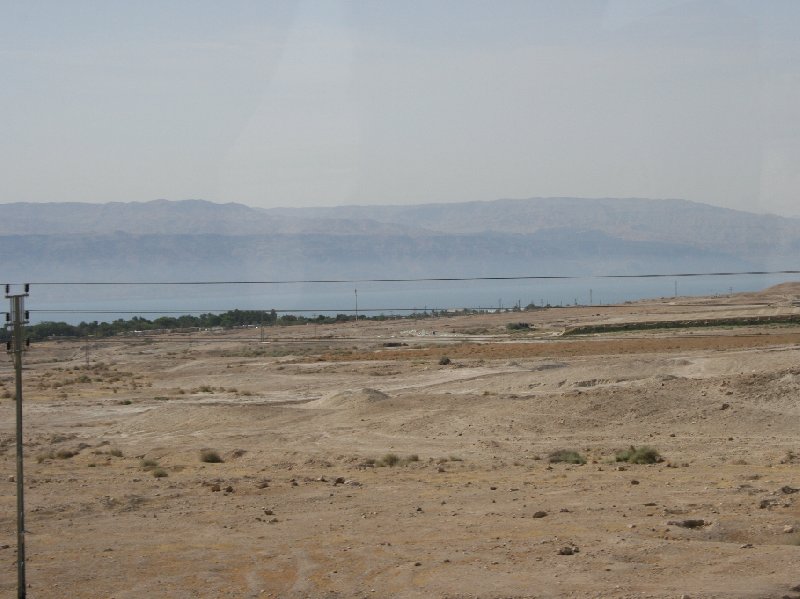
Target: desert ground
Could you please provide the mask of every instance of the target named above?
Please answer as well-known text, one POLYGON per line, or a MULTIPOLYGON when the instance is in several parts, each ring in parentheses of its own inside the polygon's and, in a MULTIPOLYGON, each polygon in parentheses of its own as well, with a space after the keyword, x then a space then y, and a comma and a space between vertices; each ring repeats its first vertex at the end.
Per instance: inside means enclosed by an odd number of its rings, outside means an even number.
MULTIPOLYGON (((34 598, 256 597, 307 598, 740 597, 800 597, 800 325, 788 323, 674 328, 563 336, 565 328, 586 324, 708 319, 800 314, 800 284, 787 284, 761 292, 720 298, 676 298, 609 306, 556 308, 522 312, 294 327, 259 329, 198 332, 37 343, 24 355, 25 479, 28 596, 34 598), (629 446, 654 448, 662 461, 640 464, 616 460, 629 446), (557 460, 559 450, 578 453, 584 464, 557 460), (506 324, 528 322, 530 329, 510 330, 506 324)), ((7 356, 0 365, 0 597, 16 597, 13 369, 7 356)))

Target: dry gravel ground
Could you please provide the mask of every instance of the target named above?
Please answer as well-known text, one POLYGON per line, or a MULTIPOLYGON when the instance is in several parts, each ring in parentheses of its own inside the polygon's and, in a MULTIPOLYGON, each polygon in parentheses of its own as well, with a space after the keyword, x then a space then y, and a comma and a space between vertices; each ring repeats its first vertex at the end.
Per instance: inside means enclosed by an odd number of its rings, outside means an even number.
MULTIPOLYGON (((800 358, 800 326, 688 329, 564 338, 557 334, 572 323, 790 313, 799 290, 790 284, 764 293, 721 298, 421 320, 267 330, 268 343, 260 343, 258 330, 112 339, 88 348, 77 342, 41 342, 26 355, 25 436, 29 597, 139 599, 143 597, 429 598, 618 597, 800 597, 800 358), (615 452, 634 444, 657 448, 665 461, 647 465, 616 463, 615 452), (584 454, 587 464, 549 463, 548 455, 563 448, 584 454), (532 322, 532 332, 507 333, 506 322, 532 322), (204 448, 218 452, 221 463, 201 462, 204 448), (704 521, 693 529, 679 525, 688 519, 704 521)), ((0 370, 0 536, 0 597, 15 597, 14 432, 12 370, 5 359, 0 370)))

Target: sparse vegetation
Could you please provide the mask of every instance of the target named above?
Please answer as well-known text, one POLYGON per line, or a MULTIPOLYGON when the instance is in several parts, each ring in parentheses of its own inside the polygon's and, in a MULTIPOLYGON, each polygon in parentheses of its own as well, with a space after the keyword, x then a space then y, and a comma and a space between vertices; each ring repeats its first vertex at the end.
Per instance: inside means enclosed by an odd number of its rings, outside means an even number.
POLYGON ((414 462, 418 462, 420 458, 417 454, 411 454, 405 457, 401 457, 394 453, 388 453, 379 459, 372 458, 368 458, 363 461, 364 465, 369 466, 386 467, 405 466, 414 462))
POLYGON ((154 477, 159 478, 166 477, 169 475, 168 474, 165 469, 164 469, 160 467, 155 467, 151 472, 154 477))
POLYGON ((465 335, 486 335, 490 333, 489 329, 485 327, 476 327, 472 328, 456 329, 455 332, 465 335))
POLYGON ((663 461, 658 451, 648 446, 635 447, 632 444, 629 448, 621 451, 616 454, 615 458, 617 462, 626 462, 636 464, 651 464, 663 461))
POLYGON ((578 451, 565 449, 561 449, 551 452, 548 456, 548 461, 551 463, 559 463, 582 464, 586 464, 586 458, 581 454, 578 451))
POLYGON ((526 331, 531 329, 531 325, 526 322, 514 322, 505 324, 508 331, 526 331))
POLYGON ((390 467, 394 467, 396 465, 400 462, 400 457, 393 453, 386 453, 381 459, 379 464, 390 467))
POLYGON ((451 364, 451 360, 448 356, 443 356, 439 358, 438 364, 443 366, 451 364))
POLYGON ((143 470, 148 471, 152 470, 158 467, 158 461, 154 459, 145 458, 140 462, 140 466, 143 470))
POLYGON ((205 463, 222 463, 223 459, 217 451, 210 449, 203 449, 200 453, 200 460, 205 463))
POLYGON ((59 459, 68 459, 73 457, 79 453, 72 450, 62 449, 55 452, 55 457, 59 459))

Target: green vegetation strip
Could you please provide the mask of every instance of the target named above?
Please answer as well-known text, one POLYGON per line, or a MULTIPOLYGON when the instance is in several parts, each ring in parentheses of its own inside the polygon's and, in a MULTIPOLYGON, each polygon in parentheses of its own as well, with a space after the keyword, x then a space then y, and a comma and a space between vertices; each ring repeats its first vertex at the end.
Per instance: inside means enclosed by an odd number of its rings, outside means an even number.
POLYGON ((787 315, 759 316, 681 320, 651 321, 582 325, 568 328, 564 331, 564 335, 576 335, 644 330, 686 328, 699 328, 725 326, 745 326, 769 324, 800 324, 800 315, 796 314, 787 315))

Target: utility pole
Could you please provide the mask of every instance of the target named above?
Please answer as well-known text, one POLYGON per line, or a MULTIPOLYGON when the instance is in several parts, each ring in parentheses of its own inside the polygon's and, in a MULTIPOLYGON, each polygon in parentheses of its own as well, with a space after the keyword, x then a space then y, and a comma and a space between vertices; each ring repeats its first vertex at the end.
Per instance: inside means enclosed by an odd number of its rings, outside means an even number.
POLYGON ((6 285, 6 296, 10 301, 10 311, 6 319, 6 326, 12 329, 12 337, 7 346, 7 351, 13 355, 15 369, 16 433, 16 478, 17 512, 17 599, 25 599, 26 595, 25 567, 24 508, 23 461, 22 390, 22 354, 26 346, 24 335, 24 325, 28 323, 27 313, 24 308, 24 298, 28 296, 29 285, 25 284, 23 294, 11 294, 11 285, 6 285))
POLYGON ((358 321, 358 300, 357 289, 354 289, 355 299, 355 316, 356 324, 358 321))
POLYGON ((678 283, 676 279, 674 282, 674 297, 677 298, 678 292, 678 283))
POLYGON ((593 305, 593 291, 590 287, 589 292, 589 304, 590 306, 593 305))

